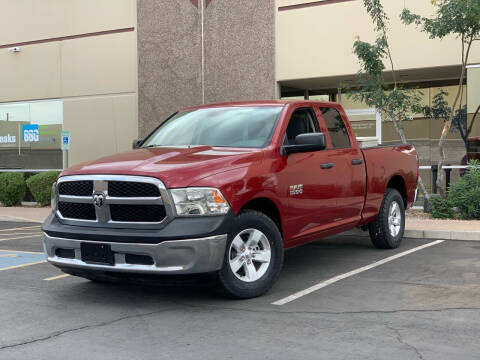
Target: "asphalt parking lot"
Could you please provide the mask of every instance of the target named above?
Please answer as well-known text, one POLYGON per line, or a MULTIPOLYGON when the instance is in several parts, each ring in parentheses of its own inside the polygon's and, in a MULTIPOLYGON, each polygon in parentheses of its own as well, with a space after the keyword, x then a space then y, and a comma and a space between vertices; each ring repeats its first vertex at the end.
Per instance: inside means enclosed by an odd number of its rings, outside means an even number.
POLYGON ((0 359, 310 359, 479 359, 480 350, 480 243, 453 241, 437 242, 408 239, 395 251, 374 250, 367 238, 337 236, 288 251, 280 280, 265 297, 240 301, 221 298, 207 287, 159 287, 124 284, 100 284, 63 274, 44 261, 40 237, 40 225, 35 223, 0 222, 0 359))

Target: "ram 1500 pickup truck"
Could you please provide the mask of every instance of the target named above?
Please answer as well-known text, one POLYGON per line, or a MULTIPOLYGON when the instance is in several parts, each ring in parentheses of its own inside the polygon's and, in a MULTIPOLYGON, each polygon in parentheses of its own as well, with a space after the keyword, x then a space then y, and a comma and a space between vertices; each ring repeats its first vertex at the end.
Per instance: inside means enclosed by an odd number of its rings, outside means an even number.
POLYGON ((74 166, 62 172, 52 190, 52 212, 43 225, 43 242, 48 261, 65 272, 95 281, 169 274, 213 274, 220 289, 229 296, 247 298, 261 295, 271 287, 279 276, 284 257, 284 250, 357 227, 368 230, 375 248, 389 249, 398 247, 404 234, 405 209, 412 205, 416 192, 418 173, 418 157, 412 145, 382 146, 360 149, 342 107, 336 103, 307 101, 263 101, 216 104, 187 108, 172 115, 145 138, 134 141, 134 150, 74 166))

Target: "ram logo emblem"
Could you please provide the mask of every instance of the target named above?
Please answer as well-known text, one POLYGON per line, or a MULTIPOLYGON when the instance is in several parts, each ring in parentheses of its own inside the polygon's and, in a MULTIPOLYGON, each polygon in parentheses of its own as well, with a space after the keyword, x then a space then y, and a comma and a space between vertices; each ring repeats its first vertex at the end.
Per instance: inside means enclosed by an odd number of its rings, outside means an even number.
POLYGON ((303 184, 299 184, 297 185, 291 185, 290 188, 290 195, 293 196, 303 194, 303 184))
POLYGON ((95 206, 99 208, 100 208, 104 205, 105 201, 105 194, 103 193, 94 193, 93 196, 93 201, 95 206))

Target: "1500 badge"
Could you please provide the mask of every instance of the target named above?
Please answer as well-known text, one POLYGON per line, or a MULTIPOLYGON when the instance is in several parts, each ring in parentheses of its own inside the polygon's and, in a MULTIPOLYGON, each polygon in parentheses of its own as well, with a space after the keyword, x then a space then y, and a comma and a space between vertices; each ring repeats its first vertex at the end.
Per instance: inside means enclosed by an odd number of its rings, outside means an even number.
POLYGON ((299 184, 297 185, 291 185, 290 188, 290 194, 291 196, 296 195, 302 194, 303 192, 303 184, 299 184))

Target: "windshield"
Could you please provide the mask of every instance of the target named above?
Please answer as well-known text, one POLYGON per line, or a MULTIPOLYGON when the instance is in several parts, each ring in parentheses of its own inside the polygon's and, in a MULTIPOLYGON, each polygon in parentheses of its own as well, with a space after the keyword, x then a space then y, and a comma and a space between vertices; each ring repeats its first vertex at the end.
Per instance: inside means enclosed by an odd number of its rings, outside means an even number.
POLYGON ((166 146, 206 145, 214 147, 239 147, 262 148, 269 144, 278 118, 283 108, 282 106, 269 106, 245 107, 221 107, 200 109, 178 113, 171 117, 148 137, 141 147, 166 146))

